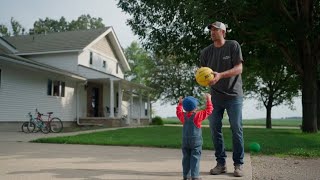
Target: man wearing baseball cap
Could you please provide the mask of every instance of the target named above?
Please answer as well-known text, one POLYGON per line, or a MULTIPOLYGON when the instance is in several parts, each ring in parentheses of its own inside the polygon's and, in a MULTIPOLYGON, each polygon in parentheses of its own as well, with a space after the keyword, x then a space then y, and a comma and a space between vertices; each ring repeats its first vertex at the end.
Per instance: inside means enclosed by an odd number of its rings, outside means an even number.
POLYGON ((217 175, 226 172, 226 160, 227 156, 225 150, 224 140, 222 130, 222 121, 225 110, 227 111, 232 132, 232 136, 234 171, 234 176, 239 177, 243 177, 243 171, 244 145, 242 123, 242 115, 243 93, 241 76, 243 59, 240 44, 234 40, 226 40, 227 27, 228 26, 221 22, 217 21, 208 25, 207 27, 210 31, 211 38, 213 43, 208 46, 201 51, 200 60, 200 66, 204 67, 208 67, 212 69, 215 76, 213 80, 210 82, 212 101, 215 106, 214 110, 209 118, 213 144, 215 148, 215 155, 217 164, 214 168, 210 170, 210 174, 217 175))

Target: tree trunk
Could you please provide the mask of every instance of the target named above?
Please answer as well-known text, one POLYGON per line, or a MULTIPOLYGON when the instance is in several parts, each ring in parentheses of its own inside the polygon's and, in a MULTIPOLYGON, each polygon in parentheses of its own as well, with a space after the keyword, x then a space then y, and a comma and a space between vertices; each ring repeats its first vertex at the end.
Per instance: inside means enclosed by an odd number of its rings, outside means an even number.
MULTIPOLYGON (((320 129, 320 80, 318 80, 318 92, 317 96, 318 94, 317 103, 317 110, 318 108, 317 113, 317 127, 319 131, 320 129)), ((319 71, 318 74, 320 73, 319 71)), ((319 65, 320 67, 320 64, 319 65)))
POLYGON ((318 129, 317 126, 317 107, 318 99, 317 94, 318 90, 317 81, 317 71, 315 59, 311 58, 308 58, 303 60, 304 72, 302 83, 302 99, 303 115, 302 130, 303 132, 316 133, 318 129))
POLYGON ((266 117, 266 127, 267 129, 271 129, 272 128, 271 117, 271 112, 272 106, 271 105, 267 105, 266 110, 267 110, 266 114, 267 112, 266 117))

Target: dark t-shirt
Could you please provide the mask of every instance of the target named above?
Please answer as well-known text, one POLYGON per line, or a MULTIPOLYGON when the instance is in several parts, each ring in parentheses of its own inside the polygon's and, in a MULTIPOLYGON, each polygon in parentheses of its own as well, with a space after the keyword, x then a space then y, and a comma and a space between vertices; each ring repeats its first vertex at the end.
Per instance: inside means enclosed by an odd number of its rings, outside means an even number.
MULTIPOLYGON (((205 48, 201 51, 200 60, 200 66, 205 67, 210 67, 214 71, 219 72, 219 73, 233 68, 236 65, 243 62, 242 51, 241 53, 241 48, 238 42, 233 40, 226 40, 224 45, 221 47, 216 47, 212 44, 205 48)), ((214 99, 227 99, 239 96, 243 97, 242 83, 241 74, 232 77, 220 79, 215 85, 211 86, 211 94, 214 99)))

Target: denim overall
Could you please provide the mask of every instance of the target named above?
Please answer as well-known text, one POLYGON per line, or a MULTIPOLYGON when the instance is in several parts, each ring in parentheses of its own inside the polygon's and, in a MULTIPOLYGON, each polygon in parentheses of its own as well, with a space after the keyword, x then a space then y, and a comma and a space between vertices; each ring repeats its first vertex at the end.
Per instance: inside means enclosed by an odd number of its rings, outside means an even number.
POLYGON ((193 121, 195 116, 194 112, 190 118, 187 117, 186 112, 184 115, 183 133, 182 148, 183 157, 182 161, 183 171, 183 177, 185 178, 190 177, 190 170, 191 172, 191 177, 194 178, 198 178, 199 176, 200 163, 202 148, 202 132, 201 128, 197 128, 194 123, 193 121))

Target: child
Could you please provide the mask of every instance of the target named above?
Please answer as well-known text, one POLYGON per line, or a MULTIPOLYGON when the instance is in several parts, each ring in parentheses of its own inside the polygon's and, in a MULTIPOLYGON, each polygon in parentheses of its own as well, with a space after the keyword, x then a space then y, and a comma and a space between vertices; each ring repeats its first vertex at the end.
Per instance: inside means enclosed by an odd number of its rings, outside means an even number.
POLYGON ((206 100, 206 110, 197 111, 198 101, 195 97, 189 96, 184 99, 180 96, 178 105, 176 109, 176 114, 179 119, 183 125, 182 149, 183 157, 182 161, 183 171, 183 179, 186 180, 191 176, 192 180, 198 180, 202 179, 199 176, 200 162, 202 147, 202 137, 201 122, 204 120, 212 113, 213 107, 211 100, 211 94, 205 94, 206 100), (183 112, 183 108, 185 111, 187 112, 183 112))

